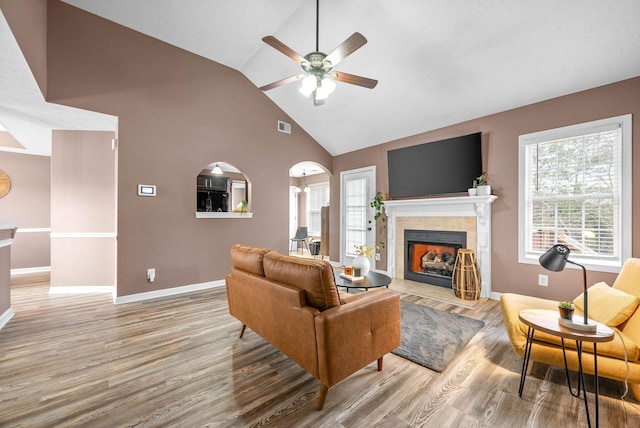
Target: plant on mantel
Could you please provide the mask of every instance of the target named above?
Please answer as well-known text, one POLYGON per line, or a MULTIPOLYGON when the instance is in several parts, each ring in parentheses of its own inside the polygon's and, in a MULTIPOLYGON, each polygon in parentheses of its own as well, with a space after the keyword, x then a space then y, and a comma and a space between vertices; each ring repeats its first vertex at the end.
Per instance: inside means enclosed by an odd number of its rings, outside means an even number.
MULTIPOLYGON (((384 238, 384 232, 386 229, 386 219, 383 214, 382 210, 384 205, 384 197, 381 192, 377 192, 370 203, 370 206, 375 209, 374 221, 378 221, 380 219, 382 226, 378 232, 384 238)), ((379 240, 380 248, 385 248, 385 243, 383 239, 379 240)))
POLYGON ((473 181, 473 187, 476 188, 477 195, 491 195, 491 187, 488 181, 488 177, 486 172, 484 172, 473 181))

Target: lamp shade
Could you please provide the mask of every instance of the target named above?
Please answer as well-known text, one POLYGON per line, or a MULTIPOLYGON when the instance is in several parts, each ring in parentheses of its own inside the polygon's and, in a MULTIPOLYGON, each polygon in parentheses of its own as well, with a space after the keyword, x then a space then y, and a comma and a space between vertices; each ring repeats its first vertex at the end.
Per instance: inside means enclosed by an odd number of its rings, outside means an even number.
POLYGON ((220 164, 216 164, 212 171, 210 171, 214 174, 219 175, 223 174, 223 172, 219 165, 220 164))
POLYGON ((561 244, 556 244, 539 257, 539 263, 546 269, 551 271, 558 272, 563 270, 567 262, 570 253, 570 249, 566 246, 561 244))

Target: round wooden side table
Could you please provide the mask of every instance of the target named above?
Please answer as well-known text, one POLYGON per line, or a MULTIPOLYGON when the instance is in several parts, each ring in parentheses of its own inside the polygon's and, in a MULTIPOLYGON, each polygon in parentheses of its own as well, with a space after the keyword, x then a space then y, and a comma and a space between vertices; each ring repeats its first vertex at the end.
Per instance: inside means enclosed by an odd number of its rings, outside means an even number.
POLYGON ((519 394, 521 398, 528 368, 535 329, 561 338, 566 374, 570 393, 575 397, 579 397, 581 390, 583 395, 588 424, 591 427, 582 363, 582 342, 593 342, 594 360, 595 404, 595 413, 596 427, 599 427, 599 407, 598 403, 599 389, 597 362, 597 343, 611 341, 614 337, 614 331, 602 323, 597 323, 596 332, 590 332, 570 329, 559 324, 559 315, 557 311, 533 309, 526 309, 519 312, 519 318, 528 328, 527 339, 519 389, 519 394), (575 340, 578 357, 578 382, 577 393, 573 392, 570 381, 564 339, 575 340))

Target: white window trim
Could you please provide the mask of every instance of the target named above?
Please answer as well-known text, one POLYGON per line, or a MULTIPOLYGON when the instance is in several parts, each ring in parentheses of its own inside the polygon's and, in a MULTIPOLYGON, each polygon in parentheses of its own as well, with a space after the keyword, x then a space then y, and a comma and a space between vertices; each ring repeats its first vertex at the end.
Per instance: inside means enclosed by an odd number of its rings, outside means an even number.
MULTIPOLYGON (((539 142, 550 141, 598 131, 616 124, 620 126, 622 131, 621 164, 622 181, 621 186, 621 211, 620 215, 621 239, 620 258, 617 262, 595 264, 589 260, 581 260, 579 254, 571 255, 570 259, 585 266, 588 270, 617 273, 626 259, 631 258, 632 252, 632 114, 620 116, 548 130, 523 135, 519 136, 519 184, 518 205, 519 209, 518 220, 519 231, 518 238, 518 249, 519 263, 530 264, 539 264, 538 256, 526 254, 526 202, 525 198, 526 172, 526 163, 525 146, 539 142)), ((580 269, 581 268, 568 264, 567 267, 580 269)))

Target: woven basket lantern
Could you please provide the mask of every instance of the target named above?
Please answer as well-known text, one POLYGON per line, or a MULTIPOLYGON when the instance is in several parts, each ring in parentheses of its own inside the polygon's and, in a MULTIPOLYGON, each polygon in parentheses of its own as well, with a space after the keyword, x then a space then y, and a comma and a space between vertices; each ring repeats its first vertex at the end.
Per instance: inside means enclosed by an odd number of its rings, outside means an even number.
POLYGON ((458 250, 452 276, 452 284, 456 297, 468 300, 478 300, 481 288, 481 278, 479 270, 476 263, 474 251, 467 249, 458 250))

